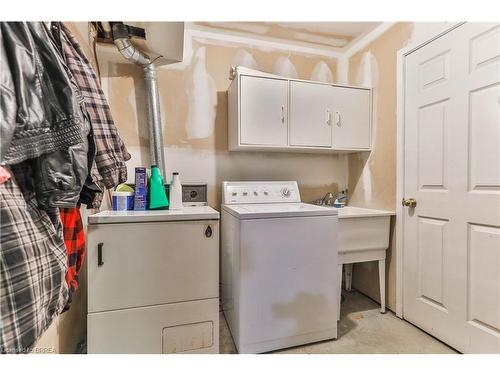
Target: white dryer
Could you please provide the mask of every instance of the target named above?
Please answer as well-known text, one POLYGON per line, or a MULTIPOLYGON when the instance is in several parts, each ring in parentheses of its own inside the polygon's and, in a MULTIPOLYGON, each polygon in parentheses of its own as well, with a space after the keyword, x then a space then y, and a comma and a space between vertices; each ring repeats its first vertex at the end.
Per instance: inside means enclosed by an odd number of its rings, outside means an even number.
POLYGON ((88 353, 97 354, 219 353, 219 213, 207 205, 173 210, 133 211, 104 211, 89 217, 87 244, 88 313, 87 320, 87 333, 88 353))
POLYGON ((297 182, 223 182, 223 203, 221 211, 221 258, 222 308, 239 353, 260 353, 307 343, 337 338, 337 210, 301 202, 297 182))

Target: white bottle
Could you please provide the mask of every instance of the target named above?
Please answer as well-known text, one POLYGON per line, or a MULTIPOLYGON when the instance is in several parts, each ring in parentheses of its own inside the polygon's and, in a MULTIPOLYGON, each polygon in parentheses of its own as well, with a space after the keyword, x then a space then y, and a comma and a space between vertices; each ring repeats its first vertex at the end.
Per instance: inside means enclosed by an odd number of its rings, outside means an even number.
POLYGON ((182 187, 179 176, 179 172, 174 172, 172 178, 169 189, 170 194, 169 201, 169 210, 179 210, 183 208, 182 197, 182 187))

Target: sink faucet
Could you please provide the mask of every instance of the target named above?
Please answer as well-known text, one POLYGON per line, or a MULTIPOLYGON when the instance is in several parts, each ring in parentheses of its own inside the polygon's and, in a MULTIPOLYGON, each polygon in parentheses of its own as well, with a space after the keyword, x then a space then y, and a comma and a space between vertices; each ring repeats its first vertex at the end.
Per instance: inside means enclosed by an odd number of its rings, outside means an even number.
POLYGON ((328 192, 321 200, 321 204, 327 206, 333 206, 335 198, 333 193, 332 192, 328 192))
POLYGON ((348 197, 347 193, 347 189, 345 189, 335 196, 332 192, 328 192, 323 198, 316 201, 316 204, 327 206, 339 207, 343 207, 347 202, 348 197))
POLYGON ((335 207, 340 208, 344 207, 347 203, 348 196, 347 189, 345 189, 338 194, 333 205, 335 207))

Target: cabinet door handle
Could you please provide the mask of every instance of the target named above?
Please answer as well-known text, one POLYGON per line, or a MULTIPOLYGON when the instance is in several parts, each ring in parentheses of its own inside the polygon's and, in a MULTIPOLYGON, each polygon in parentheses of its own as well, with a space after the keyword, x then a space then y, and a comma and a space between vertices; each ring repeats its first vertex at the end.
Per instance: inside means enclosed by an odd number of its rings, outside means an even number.
POLYGON ((101 242, 102 243, 98 243, 98 267, 102 266, 104 263, 102 257, 103 243, 101 242))
POLYGON ((335 111, 335 122, 336 126, 340 127, 342 126, 341 121, 341 116, 339 111, 335 111))
POLYGON ((327 125, 331 125, 331 114, 330 110, 326 110, 326 123, 327 125))
POLYGON ((284 114, 285 107, 283 104, 281 107, 281 122, 284 123, 285 121, 285 112, 284 114))

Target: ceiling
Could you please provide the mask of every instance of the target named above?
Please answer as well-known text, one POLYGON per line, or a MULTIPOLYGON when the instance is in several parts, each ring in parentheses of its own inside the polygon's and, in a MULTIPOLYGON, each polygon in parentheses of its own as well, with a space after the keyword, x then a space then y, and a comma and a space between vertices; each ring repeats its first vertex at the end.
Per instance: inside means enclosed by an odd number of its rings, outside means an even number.
POLYGON ((311 44, 323 47, 334 48, 344 48, 352 41, 368 33, 381 24, 381 22, 197 22, 194 24, 204 27, 219 29, 229 33, 250 34, 287 41, 311 44))

